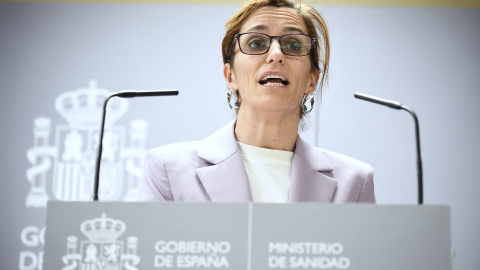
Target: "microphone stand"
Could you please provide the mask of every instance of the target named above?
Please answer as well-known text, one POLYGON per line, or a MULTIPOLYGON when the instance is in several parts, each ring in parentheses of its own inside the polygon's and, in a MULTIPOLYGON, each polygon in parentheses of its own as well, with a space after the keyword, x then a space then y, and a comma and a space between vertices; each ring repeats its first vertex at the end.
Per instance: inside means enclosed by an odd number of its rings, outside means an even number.
POLYGON ((420 139, 419 122, 416 113, 410 108, 396 101, 388 100, 368 95, 356 92, 353 97, 382 105, 387 106, 394 109, 404 110, 410 113, 414 120, 415 124, 416 147, 417 163, 418 190, 418 204, 421 205, 423 204, 423 173, 421 156, 420 139))
POLYGON ((99 180, 100 168, 103 146, 103 140, 105 124, 106 110, 108 101, 113 97, 130 98, 138 97, 155 96, 163 96, 178 95, 178 90, 157 90, 141 91, 125 90, 111 95, 104 101, 102 119, 101 123, 99 144, 98 149, 96 163, 94 181, 94 188, 93 201, 98 201, 99 180))

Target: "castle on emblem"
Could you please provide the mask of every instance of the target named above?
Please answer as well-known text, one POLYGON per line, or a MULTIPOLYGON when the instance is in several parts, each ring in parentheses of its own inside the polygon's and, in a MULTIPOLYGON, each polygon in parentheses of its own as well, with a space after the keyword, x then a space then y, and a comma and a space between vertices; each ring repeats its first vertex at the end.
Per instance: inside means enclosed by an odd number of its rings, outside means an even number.
MULTIPOLYGON (((62 93, 56 98, 55 107, 57 111, 68 123, 55 126, 55 132, 54 145, 49 145, 49 139, 53 127, 50 119, 44 116, 34 119, 34 146, 27 151, 27 158, 32 165, 27 171, 27 178, 32 186, 26 198, 26 207, 45 207, 48 199, 52 198, 67 201, 85 201, 90 200, 93 190, 93 182, 103 102, 112 92, 105 89, 98 88, 95 80, 91 80, 88 87, 62 93)), ((109 103, 104 135, 100 193, 100 197, 105 200, 116 200, 133 201, 137 197, 143 159, 146 152, 145 144, 148 125, 146 121, 138 119, 131 122, 129 128, 130 139, 126 146, 127 136, 126 127, 114 124, 128 111, 128 100, 116 98, 109 103)))

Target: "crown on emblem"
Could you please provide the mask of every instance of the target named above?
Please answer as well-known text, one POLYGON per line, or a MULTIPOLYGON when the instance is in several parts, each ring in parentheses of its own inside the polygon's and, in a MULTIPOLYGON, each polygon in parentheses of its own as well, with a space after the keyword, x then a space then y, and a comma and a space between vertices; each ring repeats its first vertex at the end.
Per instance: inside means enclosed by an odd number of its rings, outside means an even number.
MULTIPOLYGON (((104 101, 113 93, 105 89, 97 88, 97 84, 95 80, 90 80, 88 88, 83 88, 72 91, 64 92, 58 96, 55 102, 55 106, 60 115, 65 118, 70 125, 74 127, 87 128, 98 128, 100 124, 104 101)), ((122 117, 128 108, 128 100, 116 98, 111 100, 108 106, 108 116, 106 120, 106 125, 108 126, 113 124, 117 120, 122 117)))
POLYGON ((91 220, 87 220, 82 223, 80 227, 81 231, 86 235, 89 240, 94 243, 109 243, 113 242, 125 232, 126 228, 125 223, 119 220, 115 220, 111 218, 107 218, 106 214, 102 212, 102 216, 99 218, 95 218, 91 220))

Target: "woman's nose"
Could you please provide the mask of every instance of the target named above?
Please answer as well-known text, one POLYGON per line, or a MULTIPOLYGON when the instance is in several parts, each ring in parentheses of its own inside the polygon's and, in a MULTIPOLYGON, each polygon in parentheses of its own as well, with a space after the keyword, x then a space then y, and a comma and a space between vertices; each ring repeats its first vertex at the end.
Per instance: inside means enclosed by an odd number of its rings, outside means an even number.
POLYGON ((278 40, 273 40, 270 47, 268 52, 267 63, 274 62, 284 63, 284 55, 282 51, 281 46, 278 40))

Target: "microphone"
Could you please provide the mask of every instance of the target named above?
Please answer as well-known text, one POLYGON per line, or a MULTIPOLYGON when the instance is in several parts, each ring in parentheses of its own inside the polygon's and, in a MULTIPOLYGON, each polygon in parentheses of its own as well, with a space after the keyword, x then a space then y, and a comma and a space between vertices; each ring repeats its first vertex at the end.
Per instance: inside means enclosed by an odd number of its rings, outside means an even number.
POLYGON ((416 113, 410 108, 397 101, 389 100, 368 95, 361 93, 355 92, 353 97, 360 99, 371 102, 390 107, 390 108, 397 109, 405 110, 411 114, 414 120, 415 124, 416 145, 417 163, 418 188, 418 204, 421 205, 423 204, 423 173, 421 156, 420 143, 420 139, 419 122, 416 113))
POLYGON ((170 89, 172 90, 142 90, 138 91, 134 90, 123 90, 118 93, 118 97, 127 98, 139 97, 154 96, 161 96, 178 95, 178 91, 174 89, 170 89))
POLYGON ((99 176, 101 160, 102 155, 103 141, 105 122, 107 104, 109 100, 113 97, 128 98, 140 97, 157 96, 170 96, 179 94, 178 90, 173 89, 169 90, 139 90, 141 91, 133 90, 124 90, 113 94, 108 97, 104 102, 102 119, 100 131, 100 136, 97 157, 95 170, 94 183, 94 189, 93 200, 98 201, 99 180, 99 176))
POLYGON ((356 92, 355 94, 354 92, 354 97, 360 99, 387 106, 394 109, 401 109, 402 105, 400 102, 384 99, 356 92))

